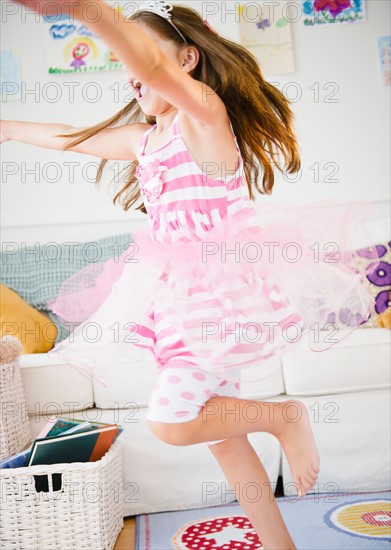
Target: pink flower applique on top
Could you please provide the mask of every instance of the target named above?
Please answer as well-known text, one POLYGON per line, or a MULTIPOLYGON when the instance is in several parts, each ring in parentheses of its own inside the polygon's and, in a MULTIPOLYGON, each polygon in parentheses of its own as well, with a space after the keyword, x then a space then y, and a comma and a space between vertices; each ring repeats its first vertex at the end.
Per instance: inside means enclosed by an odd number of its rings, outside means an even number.
POLYGON ((140 190, 143 196, 150 202, 154 202, 160 195, 163 188, 163 182, 161 177, 161 173, 169 169, 165 166, 160 164, 160 159, 156 159, 144 165, 139 164, 135 174, 138 180, 140 186, 140 190))

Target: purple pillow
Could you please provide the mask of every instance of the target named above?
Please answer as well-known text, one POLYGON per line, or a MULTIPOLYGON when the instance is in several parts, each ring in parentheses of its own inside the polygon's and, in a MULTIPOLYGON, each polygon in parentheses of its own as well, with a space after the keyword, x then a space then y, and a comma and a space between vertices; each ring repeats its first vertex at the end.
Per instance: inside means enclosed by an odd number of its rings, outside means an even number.
POLYGON ((391 304, 391 242, 387 242, 354 251, 353 256, 353 267, 359 270, 364 276, 368 288, 375 301, 375 310, 366 322, 363 322, 362 327, 367 328, 378 327, 377 319, 391 304), (369 274, 365 275, 367 269, 374 261, 379 262, 377 268, 369 274))

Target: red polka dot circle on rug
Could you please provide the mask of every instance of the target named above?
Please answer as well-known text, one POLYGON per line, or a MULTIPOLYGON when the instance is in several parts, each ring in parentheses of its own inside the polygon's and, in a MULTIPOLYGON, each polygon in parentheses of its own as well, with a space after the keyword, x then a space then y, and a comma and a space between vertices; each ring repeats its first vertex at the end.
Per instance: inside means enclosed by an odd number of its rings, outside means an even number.
POLYGON ((249 520, 244 516, 220 516, 192 522, 182 526, 172 537, 172 542, 175 549, 180 550, 263 550, 263 546, 249 520))

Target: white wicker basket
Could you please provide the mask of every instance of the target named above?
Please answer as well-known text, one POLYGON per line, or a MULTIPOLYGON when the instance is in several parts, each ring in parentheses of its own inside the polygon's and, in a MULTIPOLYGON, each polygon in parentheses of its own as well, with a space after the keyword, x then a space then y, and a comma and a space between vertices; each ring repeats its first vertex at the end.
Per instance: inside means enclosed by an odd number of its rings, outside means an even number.
MULTIPOLYGON (((0 460, 7 458, 19 452, 27 447, 31 441, 32 437, 23 386, 21 372, 18 359, 4 364, 0 364, 0 408, 1 412, 0 425, 0 460)), ((5 345, 6 340, 12 340, 9 336, 2 339, 1 346, 5 345)))
POLYGON ((122 445, 122 440, 120 435, 103 458, 98 461, 85 463, 67 463, 0 470, 0 496, 1 500, 0 529, 0 549, 8 550, 112 550, 118 535, 124 525, 123 518, 122 445), (48 484, 49 492, 37 492, 35 483, 48 484))

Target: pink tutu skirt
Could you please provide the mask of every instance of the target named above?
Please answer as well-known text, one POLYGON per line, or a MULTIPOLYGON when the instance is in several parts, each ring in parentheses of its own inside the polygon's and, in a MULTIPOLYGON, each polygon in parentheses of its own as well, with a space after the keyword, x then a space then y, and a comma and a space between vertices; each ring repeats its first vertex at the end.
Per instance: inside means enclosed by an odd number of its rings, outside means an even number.
POLYGON ((204 240, 169 242, 156 242, 147 227, 135 231, 132 236, 134 240, 122 256, 83 268, 64 283, 56 299, 48 304, 49 308, 72 326, 71 336, 57 344, 48 354, 61 357, 88 377, 104 382, 92 373, 99 364, 108 368, 117 361, 135 360, 134 347, 145 347, 138 336, 148 332, 155 348, 152 352, 160 368, 164 367, 158 339, 163 335, 151 332, 151 321, 156 315, 165 320, 165 351, 172 341, 171 358, 177 349, 186 350, 189 362, 223 377, 227 370, 259 365, 260 379, 264 378, 262 370, 265 361, 277 353, 297 349, 303 339, 313 352, 325 352, 363 324, 374 311, 374 300, 365 283, 365 276, 377 268, 379 261, 373 246, 373 261, 363 275, 353 265, 354 242, 370 242, 366 227, 372 207, 366 202, 349 203, 322 201, 301 206, 271 205, 253 203, 257 224, 242 230, 228 217, 222 224, 211 229, 204 240))

